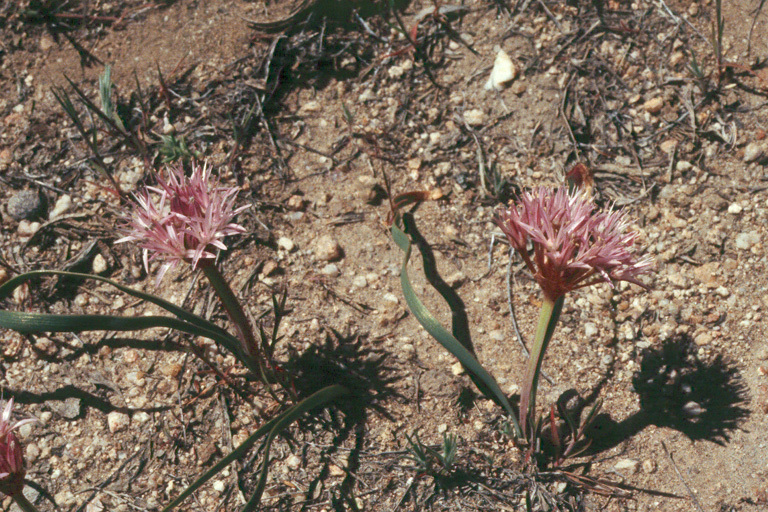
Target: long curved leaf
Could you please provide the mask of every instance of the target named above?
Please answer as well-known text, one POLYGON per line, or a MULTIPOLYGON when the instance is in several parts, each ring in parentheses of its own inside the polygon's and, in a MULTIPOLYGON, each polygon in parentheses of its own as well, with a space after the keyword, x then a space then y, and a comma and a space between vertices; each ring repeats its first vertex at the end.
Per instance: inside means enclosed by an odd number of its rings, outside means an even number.
POLYGON ((291 423, 307 412, 315 408, 326 404, 350 392, 346 387, 339 385, 332 385, 322 389, 311 395, 282 414, 263 425, 240 445, 189 486, 174 500, 161 511, 168 512, 177 506, 189 496, 233 461, 243 456, 255 443, 258 439, 268 434, 264 457, 265 457, 256 491, 243 511, 249 510, 249 506, 257 504, 263 490, 269 458, 269 447, 274 436, 291 423))
POLYGON ((206 329, 175 318, 164 316, 152 316, 130 317, 103 315, 61 315, 0 310, 0 327, 17 331, 21 333, 52 332, 118 331, 136 331, 150 328, 161 327, 169 328, 197 336, 205 337, 221 343, 232 350, 238 347, 228 347, 231 340, 222 336, 217 332, 206 329))
POLYGON ((518 437, 522 437, 522 432, 515 413, 507 398, 493 377, 486 371, 465 346, 460 343, 450 332, 441 325, 427 309, 416 294, 411 284, 408 274, 408 263, 410 258, 412 246, 410 237, 396 225, 392 224, 391 231, 394 241, 405 254, 403 260, 400 277, 404 296, 409 308, 419 322, 427 331, 435 339, 458 359, 466 370, 480 380, 493 395, 493 399, 502 406, 510 417, 518 437))
POLYGON ((100 276, 62 271, 43 270, 26 273, 15 277, 0 286, 0 299, 9 296, 16 287, 37 277, 56 276, 68 277, 79 280, 94 280, 106 283, 129 295, 155 304, 178 318, 154 316, 148 317, 126 317, 102 315, 58 315, 0 310, 0 327, 7 328, 27 333, 44 331, 53 332, 78 332, 100 330, 129 331, 139 330, 151 327, 167 327, 191 334, 205 337, 216 341, 242 359, 243 356, 239 340, 217 325, 189 312, 178 306, 157 296, 133 289, 100 276))

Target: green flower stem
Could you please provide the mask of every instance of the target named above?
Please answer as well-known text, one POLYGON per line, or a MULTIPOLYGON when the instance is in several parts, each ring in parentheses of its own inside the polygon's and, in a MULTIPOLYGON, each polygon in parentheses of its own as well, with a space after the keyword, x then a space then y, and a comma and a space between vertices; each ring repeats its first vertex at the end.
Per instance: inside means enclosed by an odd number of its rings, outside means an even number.
POLYGON ((38 512, 38 510, 23 494, 23 492, 19 492, 12 496, 12 498, 21 510, 25 512, 38 512))
MULTIPOLYGON (((530 434, 527 429, 529 421, 534 425, 537 388, 542 364, 547 347, 552 337, 564 304, 564 294, 554 300, 547 298, 543 302, 534 342, 531 351, 521 393, 520 414, 521 428, 525 437, 530 434)), ((533 439, 532 435, 529 439, 533 439)))
POLYGON ((255 338, 251 324, 244 311, 241 304, 228 283, 214 262, 207 260, 200 260, 198 266, 206 276, 220 299, 230 319, 235 326, 237 337, 242 344, 243 355, 246 360, 242 362, 258 375, 262 374, 261 355, 258 343, 255 338))

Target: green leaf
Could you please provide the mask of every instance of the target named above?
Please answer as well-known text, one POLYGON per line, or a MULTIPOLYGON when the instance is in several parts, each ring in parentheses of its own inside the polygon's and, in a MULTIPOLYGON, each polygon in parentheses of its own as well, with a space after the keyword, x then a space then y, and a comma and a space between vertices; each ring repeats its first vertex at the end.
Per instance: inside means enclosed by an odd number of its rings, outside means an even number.
POLYGON ((168 512, 177 506, 185 499, 235 460, 243 456, 256 442, 261 437, 268 435, 265 445, 266 447, 260 476, 256 491, 242 512, 253 510, 260 500, 266 478, 269 458, 269 448, 274 437, 291 423, 295 421, 305 413, 317 407, 322 406, 340 397, 349 393, 348 389, 340 385, 333 385, 322 389, 297 404, 282 414, 263 425, 239 446, 189 486, 161 512, 168 512))
POLYGON ((39 277, 60 276, 80 280, 94 280, 106 283, 129 295, 155 304, 178 318, 158 316, 138 317, 125 317, 105 315, 58 315, 0 310, 0 327, 16 330, 23 333, 42 332, 78 332, 99 330, 132 331, 155 327, 167 327, 191 334, 208 338, 221 344, 242 360, 248 359, 242 353, 239 340, 220 327, 159 297, 124 286, 101 276, 61 271, 34 271, 14 277, 0 287, 0 300, 9 296, 18 286, 39 277))
POLYGON ((507 398, 495 380, 482 366, 465 346, 461 343, 433 317, 415 293, 408 276, 408 263, 410 258, 412 246, 410 237, 396 225, 392 224, 391 231, 394 241, 405 254, 403 260, 400 278, 404 296, 409 308, 419 322, 427 331, 435 339, 458 359, 469 374, 474 377, 475 383, 483 393, 490 392, 493 396, 489 397, 498 403, 507 413, 510 417, 518 437, 522 437, 522 433, 515 413, 507 398), (475 379, 480 380, 480 386, 475 379))

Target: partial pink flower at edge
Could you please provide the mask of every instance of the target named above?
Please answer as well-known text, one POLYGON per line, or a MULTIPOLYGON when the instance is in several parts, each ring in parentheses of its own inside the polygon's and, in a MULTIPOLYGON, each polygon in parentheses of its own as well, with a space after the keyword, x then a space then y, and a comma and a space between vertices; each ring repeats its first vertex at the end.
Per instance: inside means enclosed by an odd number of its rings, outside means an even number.
POLYGON ((227 236, 244 233, 246 229, 232 222, 233 218, 250 206, 234 207, 238 188, 221 187, 217 181, 211 179, 211 168, 194 164, 191 176, 187 177, 181 166, 167 166, 167 180, 158 175, 158 187, 148 187, 134 196, 135 205, 132 211, 126 213, 123 224, 120 228, 126 235, 114 243, 137 242, 143 250, 143 260, 147 272, 150 261, 157 259, 163 261, 156 280, 157 285, 167 271, 182 262, 189 263, 195 268, 201 260, 215 260, 217 250, 226 250, 226 245, 221 241, 227 236))
POLYGON ((15 495, 23 490, 26 471, 24 465, 23 448, 17 437, 13 431, 25 424, 36 421, 32 419, 22 420, 12 424, 11 415, 13 408, 13 398, 7 402, 0 419, 0 492, 8 496, 15 495))
POLYGON ((498 212, 494 220, 507 237, 510 243, 520 254, 548 299, 554 300, 572 290, 600 282, 627 281, 644 286, 636 277, 653 269, 653 262, 649 257, 637 258, 632 249, 637 233, 628 230, 628 221, 622 212, 615 211, 599 212, 590 199, 577 191, 571 193, 565 187, 554 190, 541 187, 533 193, 523 192, 515 204, 498 212), (533 253, 529 254, 529 241, 533 248, 533 253))

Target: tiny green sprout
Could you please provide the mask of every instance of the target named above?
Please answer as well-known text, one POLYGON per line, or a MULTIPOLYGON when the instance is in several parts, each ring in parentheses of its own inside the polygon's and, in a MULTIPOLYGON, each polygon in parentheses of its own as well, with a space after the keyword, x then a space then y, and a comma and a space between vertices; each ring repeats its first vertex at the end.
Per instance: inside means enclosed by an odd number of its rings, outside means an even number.
POLYGON ((408 443, 409 458, 415 462, 421 471, 434 477, 444 476, 450 472, 455 462, 458 450, 458 438, 452 434, 450 435, 444 434, 442 446, 442 453, 435 448, 425 445, 420 439, 416 431, 412 437, 406 434, 406 439, 408 443))
POLYGON ((169 135, 161 135, 161 145, 158 151, 163 158, 162 162, 167 164, 179 160, 185 161, 186 162, 193 158, 199 158, 201 155, 197 152, 189 148, 183 135, 177 138, 173 133, 169 135))

